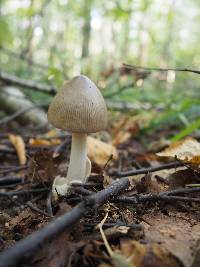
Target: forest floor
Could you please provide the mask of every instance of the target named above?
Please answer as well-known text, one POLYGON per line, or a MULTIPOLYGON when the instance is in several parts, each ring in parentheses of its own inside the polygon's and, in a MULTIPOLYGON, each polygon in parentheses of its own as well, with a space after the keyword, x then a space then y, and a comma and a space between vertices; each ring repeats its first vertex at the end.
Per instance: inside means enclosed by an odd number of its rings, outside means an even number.
MULTIPOLYGON (((198 185, 200 178, 200 171, 192 155, 197 156, 192 149, 198 148, 195 144, 198 140, 191 139, 194 143, 194 147, 189 151, 191 162, 183 161, 182 157, 186 150, 183 146, 185 141, 167 150, 173 155, 175 149, 180 157, 159 157, 156 153, 166 148, 167 142, 163 141, 172 129, 162 129, 156 134, 141 135, 136 124, 131 123, 126 129, 127 120, 114 124, 110 129, 113 147, 118 155, 114 159, 106 157, 103 145, 98 149, 103 151, 89 151, 89 154, 96 153, 98 158, 92 157, 92 173, 85 185, 73 186, 69 195, 53 200, 51 194, 51 188, 53 180, 56 175, 65 175, 69 158, 71 139, 69 135, 54 131, 48 131, 41 133, 37 131, 32 132, 24 126, 18 135, 12 134, 11 128, 6 127, 1 131, 0 138, 0 245, 2 251, 8 249, 27 236, 42 228, 55 218, 71 210, 78 203, 89 195, 97 192, 106 188, 115 180, 124 179, 119 176, 126 176, 125 171, 130 170, 136 173, 129 174, 131 185, 120 195, 87 213, 70 232, 64 231, 34 254, 29 260, 19 266, 36 266, 43 267, 70 266, 74 267, 78 266, 87 267, 92 266, 105 267, 116 266, 143 267, 172 266, 195 267, 200 266, 200 189, 198 185), (100 222, 108 244, 102 238, 100 222), (173 162, 170 168, 165 167, 169 162, 173 162), (136 172, 141 169, 145 171, 140 174, 136 172), (158 169, 151 171, 152 166, 158 169)), ((109 138, 105 135, 98 136, 104 141, 109 138)))

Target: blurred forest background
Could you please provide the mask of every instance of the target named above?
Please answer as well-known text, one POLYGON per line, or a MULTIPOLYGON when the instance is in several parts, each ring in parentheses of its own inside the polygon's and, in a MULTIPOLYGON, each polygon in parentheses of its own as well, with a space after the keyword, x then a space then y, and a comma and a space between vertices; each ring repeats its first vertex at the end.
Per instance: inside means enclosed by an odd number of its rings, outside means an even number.
MULTIPOLYGON (((118 0, 114 1, 94 0, 0 0, 1 7, 0 14, 0 58, 1 74, 10 75, 22 80, 31 80, 37 83, 47 85, 57 89, 62 85, 63 81, 81 73, 87 75, 98 85, 111 108, 123 111, 127 110, 135 115, 139 114, 152 117, 148 121, 147 129, 159 129, 167 124, 179 130, 174 134, 172 130, 169 135, 174 140, 178 140, 200 128, 200 92, 199 88, 200 76, 194 73, 170 71, 162 72, 157 71, 151 72, 141 69, 130 70, 122 67, 124 63, 139 66, 166 68, 184 68, 199 69, 200 63, 199 29, 200 19, 200 3, 196 0, 118 0)), ((28 89, 24 86, 22 90, 26 97, 34 103, 49 103, 51 96, 33 89, 28 89)), ((1 118, 5 115, 1 108, 1 118)))

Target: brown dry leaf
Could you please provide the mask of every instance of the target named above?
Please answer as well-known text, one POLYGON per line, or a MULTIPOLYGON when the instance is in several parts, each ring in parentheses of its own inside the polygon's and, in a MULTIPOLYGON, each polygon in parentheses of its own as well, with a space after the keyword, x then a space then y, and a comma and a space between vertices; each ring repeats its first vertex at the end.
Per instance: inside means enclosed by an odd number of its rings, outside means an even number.
POLYGON ((11 142, 15 149, 19 160, 19 164, 22 165, 26 164, 27 159, 26 158, 25 144, 21 136, 17 135, 9 134, 8 137, 10 142, 11 142))
POLYGON ((180 260, 166 249, 162 248, 159 244, 154 243, 146 245, 140 243, 136 241, 134 241, 128 240, 130 241, 125 241, 121 243, 120 247, 123 254, 125 256, 129 259, 130 265, 130 266, 135 267, 161 267, 159 266, 166 267, 184 267, 184 266, 180 260))
POLYGON ((175 188, 181 187, 185 187, 185 185, 194 183, 195 182, 199 183, 199 179, 196 175, 195 172, 191 169, 182 169, 170 174, 169 175, 166 179, 168 183, 169 187, 168 190, 177 189, 175 188))
POLYGON ((45 185, 46 184, 52 183, 53 179, 57 172, 58 166, 61 162, 61 158, 57 157, 58 158, 53 158, 53 152, 44 149, 40 151, 37 151, 28 163, 28 176, 32 183, 45 185))
POLYGON ((131 136, 137 136, 139 132, 139 129, 146 127, 151 119, 151 115, 147 114, 138 114, 140 115, 132 116, 128 115, 124 116, 117 122, 113 125, 112 136, 113 136, 113 140, 112 144, 114 145, 118 145, 123 143, 127 141, 131 136))
POLYGON ((106 142, 101 141, 90 136, 87 138, 88 152, 89 159, 97 163, 98 165, 103 166, 105 165, 111 155, 113 155, 113 158, 114 160, 118 159, 118 153, 116 149, 113 145, 105 143, 106 142))
POLYGON ((131 137, 131 133, 130 132, 120 131, 113 140, 112 143, 114 145, 118 145, 124 143, 131 137))
POLYGON ((185 214, 176 210, 175 211, 171 211, 168 215, 164 215, 161 211, 161 213, 153 212, 155 213, 146 214, 142 217, 146 221, 148 221, 149 225, 143 223, 145 231, 146 242, 155 242, 160 244, 172 253, 177 257, 183 262, 185 267, 190 267, 193 259, 193 248, 196 242, 200 237, 200 230, 199 219, 194 211, 191 210, 190 214, 185 214))
POLYGON ((186 161, 190 163, 200 164, 200 144, 196 139, 189 137, 181 141, 176 142, 172 144, 167 148, 161 152, 157 153, 158 156, 165 157, 173 158, 177 157, 179 159, 183 161, 186 161))

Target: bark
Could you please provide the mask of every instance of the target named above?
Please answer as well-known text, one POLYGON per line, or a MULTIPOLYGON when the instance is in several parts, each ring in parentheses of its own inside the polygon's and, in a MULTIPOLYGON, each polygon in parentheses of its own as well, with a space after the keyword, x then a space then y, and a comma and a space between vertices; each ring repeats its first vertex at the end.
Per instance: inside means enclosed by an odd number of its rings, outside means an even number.
MULTIPOLYGON (((26 99, 24 94, 18 89, 14 87, 8 86, 3 86, 5 87, 1 87, 0 94, 0 110, 1 110, 9 114, 17 112, 22 109, 28 108, 34 106, 28 99, 26 99)), ((31 109, 25 113, 21 114, 17 119, 20 123, 25 124, 41 125, 45 125, 47 122, 46 114, 43 110, 39 108, 34 108, 36 109, 31 109)))
POLYGON ((83 41, 82 42, 82 58, 85 58, 89 56, 89 47, 91 31, 91 7, 92 1, 90 0, 85 0, 84 3, 83 11, 84 17, 84 24, 82 30, 83 41))

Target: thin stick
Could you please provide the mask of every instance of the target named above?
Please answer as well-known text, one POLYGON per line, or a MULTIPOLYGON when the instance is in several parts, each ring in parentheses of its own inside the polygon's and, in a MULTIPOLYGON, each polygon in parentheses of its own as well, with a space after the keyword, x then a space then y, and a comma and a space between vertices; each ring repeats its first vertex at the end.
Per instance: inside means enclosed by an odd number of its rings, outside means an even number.
POLYGON ((5 124, 15 119, 25 113, 33 109, 35 109, 39 107, 47 107, 48 105, 49 104, 44 104, 44 103, 42 104, 37 104, 33 106, 25 108, 23 108, 20 110, 19 110, 11 115, 10 116, 6 116, 6 117, 0 120, 0 125, 5 124))
POLYGON ((123 202, 121 203, 133 204, 137 204, 149 201, 166 200, 171 200, 189 202, 200 202, 200 198, 195 198, 185 197, 173 196, 176 195, 183 194, 187 194, 191 193, 200 192, 200 188, 179 188, 181 189, 177 189, 163 192, 156 194, 151 194, 153 193, 147 194, 140 194, 135 197, 131 197, 121 196, 114 198, 112 198, 112 201, 118 203, 123 202))
POLYGON ((7 169, 0 170, 0 174, 5 174, 11 172, 17 172, 22 170, 27 169, 27 166, 17 166, 15 167, 11 167, 7 169))
POLYGON ((106 214, 102 221, 96 226, 99 228, 104 244, 110 256, 113 257, 113 252, 108 242, 102 227, 103 227, 103 225, 105 222, 108 216, 108 213, 106 213, 106 214))
POLYGON ((189 72, 193 73, 200 74, 200 70, 196 70, 187 68, 154 68, 139 66, 131 65, 127 64, 123 64, 123 67, 129 69, 134 69, 132 70, 141 69, 151 71, 157 71, 164 72, 169 71, 184 72, 189 72))
POLYGON ((64 231, 69 230, 89 211, 101 205, 107 201, 107 200, 123 191, 130 186, 130 182, 128 178, 124 178, 116 182, 107 188, 92 195, 88 197, 69 212, 61 216, 43 228, 33 233, 33 234, 18 242, 12 247, 5 251, 1 253, 0 258, 0 267, 15 267, 26 262, 33 254, 37 250, 44 246, 45 242, 49 241, 56 237, 64 231))
POLYGON ((37 82, 30 80, 25 80, 16 76, 0 71, 0 80, 6 82, 4 83, 12 84, 23 87, 36 90, 39 91, 53 95, 55 95, 56 91, 56 89, 55 87, 44 84, 41 84, 37 82))
POLYGON ((40 188, 36 189, 30 189, 24 190, 14 191, 4 192, 0 192, 0 197, 4 197, 2 196, 8 197, 18 195, 25 194, 36 193, 49 192, 49 189, 47 188, 40 188))
POLYGON ((31 207, 29 208, 36 212, 47 217, 53 217, 53 216, 42 210, 32 204, 31 202, 27 202, 25 205, 29 207, 31 207))
POLYGON ((134 170, 119 172, 111 174, 112 175, 118 177, 126 177, 140 174, 144 174, 154 172, 161 170, 174 168, 182 166, 184 166, 184 163, 180 162, 171 162, 169 163, 154 167, 145 168, 134 170))
POLYGON ((0 180, 0 186, 4 186, 16 184, 22 183, 24 180, 24 178, 15 176, 11 176, 7 177, 1 177, 0 180))

